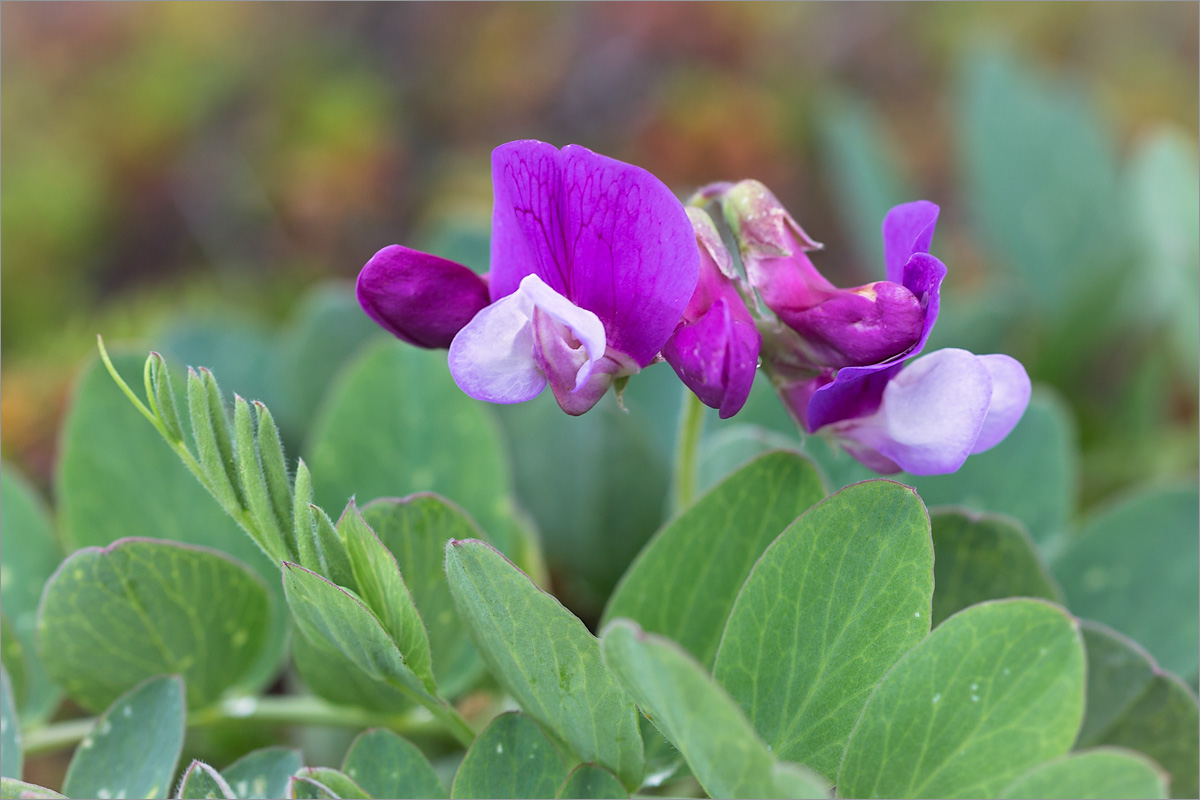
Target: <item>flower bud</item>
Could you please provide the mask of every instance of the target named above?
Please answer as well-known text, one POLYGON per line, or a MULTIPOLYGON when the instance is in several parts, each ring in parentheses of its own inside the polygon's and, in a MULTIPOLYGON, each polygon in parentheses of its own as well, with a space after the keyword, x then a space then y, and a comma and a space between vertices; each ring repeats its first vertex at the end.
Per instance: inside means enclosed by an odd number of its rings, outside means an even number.
POLYGON ((357 297, 364 311, 378 324, 402 340, 424 348, 447 348, 457 333, 482 309, 490 303, 487 281, 462 264, 398 245, 382 248, 369 260, 357 277, 357 297))

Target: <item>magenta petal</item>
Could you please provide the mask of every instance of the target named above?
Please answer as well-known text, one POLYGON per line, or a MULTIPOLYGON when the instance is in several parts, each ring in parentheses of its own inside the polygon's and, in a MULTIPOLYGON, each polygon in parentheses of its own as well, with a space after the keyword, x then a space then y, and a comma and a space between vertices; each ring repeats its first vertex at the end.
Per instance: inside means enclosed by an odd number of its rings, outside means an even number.
POLYGON ((382 248, 369 260, 358 276, 356 290, 360 304, 369 317, 398 338, 415 345, 427 348, 447 348, 458 332, 489 302, 487 282, 465 266, 449 260, 398 245, 382 248))
POLYGON ((977 357, 990 371, 992 382, 992 398, 978 438, 972 450, 972 454, 982 452, 996 445, 1006 437, 1021 419, 1031 397, 1031 381, 1023 366, 1013 358, 999 353, 977 357))
POLYGON ((877 410, 888 382, 902 369, 902 363, 896 362, 882 369, 876 366, 858 367, 847 367, 838 371, 834 380, 817 387, 811 396, 807 410, 807 429, 809 433, 826 426, 849 418, 869 416, 877 410))
POLYGON ((947 272, 945 265, 937 258, 924 253, 916 253, 911 256, 905 264, 903 270, 903 284, 918 300, 924 309, 924 320, 921 333, 916 343, 911 350, 904 354, 904 358, 910 358, 919 354, 927 341, 937 318, 940 306, 940 286, 947 272))
POLYGON ((802 310, 777 309, 780 319, 801 336, 808 349, 807 355, 817 363, 830 368, 875 364, 911 351, 922 332, 926 316, 917 298, 905 287, 887 280, 861 287, 835 290, 818 303, 802 310))
POLYGON ((492 246, 492 298, 502 297, 514 291, 524 276, 535 273, 574 304, 595 313, 603 323, 609 345, 643 366, 649 365, 673 331, 696 286, 699 258, 691 225, 681 203, 662 182, 644 170, 572 145, 559 151, 542 142, 520 141, 498 147, 493 154, 494 207, 492 246))
POLYGON ((752 323, 734 318, 727 298, 720 298, 698 321, 679 327, 663 348, 663 356, 672 366, 680 378, 703 403, 718 410, 722 419, 732 416, 742 408, 752 388, 762 338, 752 323))
POLYGON ((912 254, 929 252, 940 208, 932 202, 920 200, 895 206, 886 214, 882 227, 882 231, 887 280, 898 283, 903 282, 904 267, 912 254))

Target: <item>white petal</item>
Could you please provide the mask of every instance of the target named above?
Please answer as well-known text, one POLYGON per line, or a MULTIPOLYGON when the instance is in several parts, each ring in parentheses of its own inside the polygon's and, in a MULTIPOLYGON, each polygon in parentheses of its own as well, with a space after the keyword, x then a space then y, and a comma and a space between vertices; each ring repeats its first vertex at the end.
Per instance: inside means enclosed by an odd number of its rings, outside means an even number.
POLYGON ((989 370, 992 380, 992 398, 978 438, 971 452, 976 453, 982 452, 996 445, 1008 435, 1021 418, 1028 404, 1031 393, 1031 381, 1024 367, 1013 358, 999 353, 977 357, 989 370))
POLYGON ((577 306, 543 282, 536 274, 531 274, 522 279, 518 293, 527 296, 532 304, 556 322, 568 328, 587 353, 587 358, 580 366, 575 378, 575 389, 581 388, 588 379, 595 365, 606 353, 606 339, 604 327, 597 314, 577 306))
POLYGON ((515 403, 527 401, 538 395, 545 388, 547 381, 533 356, 532 302, 525 292, 518 291, 482 309, 453 339, 448 352, 449 368, 456 383, 465 393, 476 399, 497 403, 515 403))

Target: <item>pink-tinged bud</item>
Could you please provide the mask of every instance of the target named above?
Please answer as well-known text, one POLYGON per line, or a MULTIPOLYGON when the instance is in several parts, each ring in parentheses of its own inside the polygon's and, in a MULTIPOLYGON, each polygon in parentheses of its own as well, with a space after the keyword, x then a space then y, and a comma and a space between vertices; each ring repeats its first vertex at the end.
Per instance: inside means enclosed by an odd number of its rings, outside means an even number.
POLYGON ((721 418, 727 418, 737 413, 744 404, 752 387, 761 346, 761 336, 736 287, 737 276, 731 258, 710 218, 698 209, 688 208, 701 254, 700 275, 696 288, 679 325, 662 350, 663 357, 671 364, 680 378, 706 405, 718 409, 721 418))
POLYGON ((490 303, 487 281, 467 267, 440 257, 397 245, 382 248, 369 260, 357 277, 357 296, 363 310, 378 324, 402 340, 424 348, 448 348, 455 336, 476 314, 490 303))
POLYGON ((730 188, 721 198, 722 208, 738 241, 749 282, 780 320, 799 335, 800 361, 808 361, 813 369, 875 364, 911 350, 923 334, 926 312, 920 301, 905 285, 884 281, 849 289, 838 289, 817 271, 806 253, 820 247, 801 228, 766 187, 755 181, 744 181, 730 188))

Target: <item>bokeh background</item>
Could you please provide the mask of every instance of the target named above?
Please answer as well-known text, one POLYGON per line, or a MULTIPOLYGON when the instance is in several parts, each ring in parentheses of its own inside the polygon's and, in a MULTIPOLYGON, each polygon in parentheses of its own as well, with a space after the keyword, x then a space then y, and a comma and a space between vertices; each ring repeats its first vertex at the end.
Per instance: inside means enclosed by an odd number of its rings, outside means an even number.
MULTIPOLYGON (((254 396, 262 362, 241 361, 295 314, 306 294, 330 279, 348 283, 377 248, 400 241, 486 269, 490 148, 517 137, 580 144, 652 170, 682 195, 711 180, 755 177, 768 184, 826 249, 817 263, 837 284, 852 285, 883 277, 878 225, 890 204, 923 197, 943 206, 934 250, 949 266, 941 319, 932 345, 1014 354, 1068 411, 1079 454, 1077 514, 1130 487, 1194 474, 1197 466, 1198 12, 1196 3, 501 3, 304 3, 4 3, 2 31, 2 455, 50 493, 60 421, 78 368, 94 351, 96 333, 165 350, 183 361, 213 365, 226 387, 254 396)), ((593 608, 664 509, 656 507, 597 585, 577 596, 579 606, 593 608)), ((557 544, 553 509, 534 508, 555 569, 571 563, 574 544, 557 544)), ((610 460, 669 452, 670 417, 643 420, 667 447, 606 454, 610 460)), ((516 476, 525 502, 535 489, 536 471, 516 476)), ((514 438, 535 422, 519 415, 505 423, 514 438)), ((295 451, 305 419, 283 432, 295 451)), ((661 474, 639 490, 666 488, 661 474)))

